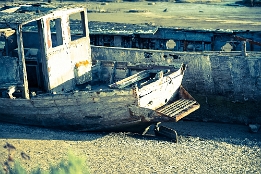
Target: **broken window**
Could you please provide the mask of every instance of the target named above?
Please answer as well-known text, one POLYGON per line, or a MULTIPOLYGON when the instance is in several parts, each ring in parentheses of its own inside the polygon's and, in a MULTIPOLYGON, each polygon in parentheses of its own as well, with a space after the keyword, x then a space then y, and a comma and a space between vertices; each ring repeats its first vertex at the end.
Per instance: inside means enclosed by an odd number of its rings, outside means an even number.
POLYGON ((86 37, 86 31, 85 24, 84 20, 85 22, 85 17, 84 12, 78 12, 80 13, 75 13, 70 15, 69 18, 70 31, 71 37, 71 41, 73 41, 83 37, 86 37))
POLYGON ((152 58, 153 53, 149 52, 144 52, 144 57, 147 58, 152 58))
POLYGON ((175 44, 174 40, 171 39, 167 41, 166 44, 167 49, 174 49, 175 45, 176 47, 176 42, 175 44))
POLYGON ((184 46, 183 51, 204 51, 205 49, 205 43, 201 41, 191 41, 186 40, 184 41, 183 42, 183 46, 182 44, 183 48, 184 46))
POLYGON ((227 52, 231 52, 233 48, 233 45, 232 47, 230 43, 227 43, 221 47, 221 50, 227 52))
POLYGON ((50 20, 49 25, 51 33, 52 47, 56 47, 62 45, 63 45, 62 30, 61 22, 61 18, 56 18, 58 19, 54 19, 50 20))
POLYGON ((114 40, 113 36, 105 36, 107 35, 103 36, 103 46, 108 46, 106 47, 114 46, 114 40))
POLYGON ((9 28, 3 28, 5 29, 0 29, 0 53, 1 53, 0 55, 6 56, 10 56, 12 57, 13 55, 13 51, 17 48, 17 44, 16 39, 15 30, 13 30, 9 28))

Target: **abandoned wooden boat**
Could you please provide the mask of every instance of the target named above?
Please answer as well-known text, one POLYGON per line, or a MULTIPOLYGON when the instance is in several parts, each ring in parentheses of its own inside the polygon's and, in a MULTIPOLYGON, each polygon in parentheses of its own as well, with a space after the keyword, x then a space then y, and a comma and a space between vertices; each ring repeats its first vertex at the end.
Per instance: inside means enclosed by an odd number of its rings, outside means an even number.
POLYGON ((104 131, 109 130, 130 131, 138 129, 138 125, 144 123, 149 124, 167 121, 177 121, 199 108, 199 104, 188 93, 181 85, 185 69, 185 64, 177 70, 171 67, 144 66, 138 74, 132 68, 138 65, 127 65, 119 71, 111 64, 120 66, 127 63, 104 60, 93 63, 91 59, 91 55, 86 8, 59 9, 42 13, 21 13, 17 7, 18 12, 0 12, 0 42, 2 46, 0 53, 0 121, 29 125, 81 131, 104 131), (70 19, 75 15, 79 17, 82 26, 80 35, 74 35, 70 30, 70 19), (34 32, 32 28, 38 28, 34 32))

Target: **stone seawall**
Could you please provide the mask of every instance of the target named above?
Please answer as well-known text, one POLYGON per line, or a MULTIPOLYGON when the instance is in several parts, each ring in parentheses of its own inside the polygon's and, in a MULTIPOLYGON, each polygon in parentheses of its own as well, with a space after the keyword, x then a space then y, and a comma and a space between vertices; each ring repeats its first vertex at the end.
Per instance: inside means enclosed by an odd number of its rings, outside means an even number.
POLYGON ((201 109, 190 115, 187 119, 224 122, 232 122, 248 124, 249 123, 261 123, 261 52, 249 52, 247 57, 241 56, 241 52, 179 52, 156 50, 148 50, 106 47, 92 46, 92 60, 104 60, 127 61, 131 63, 166 65, 171 65, 179 67, 181 63, 187 64, 187 69, 183 81, 183 85, 201 105, 201 109))

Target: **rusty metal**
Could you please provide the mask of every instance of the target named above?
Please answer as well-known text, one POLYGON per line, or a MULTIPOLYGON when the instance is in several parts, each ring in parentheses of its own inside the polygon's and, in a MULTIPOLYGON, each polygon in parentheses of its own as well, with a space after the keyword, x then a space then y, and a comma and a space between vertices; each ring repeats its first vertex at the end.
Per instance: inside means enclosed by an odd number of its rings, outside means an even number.
POLYGON ((261 46, 261 43, 256 41, 253 41, 253 40, 242 37, 234 35, 233 37, 238 40, 242 41, 246 41, 252 44, 256 45, 261 46))
POLYGON ((180 113, 184 110, 188 109, 190 107, 194 104, 196 103, 196 101, 184 99, 180 99, 180 100, 174 102, 156 111, 158 112, 171 117, 176 117, 174 116, 180 113))
MULTIPOLYGON (((51 33, 50 29, 51 28, 47 27, 47 47, 48 49, 52 47, 51 33)), ((46 26, 50 26, 50 20, 46 20, 45 23, 46 21, 46 26)))
POLYGON ((198 103, 194 100, 184 99, 180 99, 176 101, 159 109, 156 110, 156 112, 166 116, 173 117, 173 118, 180 115, 181 113, 193 108, 193 104, 194 105, 198 103))

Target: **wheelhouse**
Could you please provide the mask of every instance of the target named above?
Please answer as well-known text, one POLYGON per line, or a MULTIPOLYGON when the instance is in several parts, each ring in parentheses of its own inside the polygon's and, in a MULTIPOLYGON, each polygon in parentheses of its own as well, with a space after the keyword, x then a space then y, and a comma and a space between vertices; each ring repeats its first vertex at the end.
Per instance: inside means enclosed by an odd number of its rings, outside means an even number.
POLYGON ((19 97, 28 99, 35 93, 47 92, 58 93, 65 92, 73 90, 76 86, 92 80, 91 69, 92 64, 91 57, 91 52, 86 8, 59 9, 42 11, 32 6, 20 6, 13 9, 1 10, 0 16, 0 97, 4 97, 4 91, 13 87, 15 90, 15 94, 19 97), (72 21, 77 19, 78 26, 77 30, 71 30, 72 25, 74 25, 72 21))

